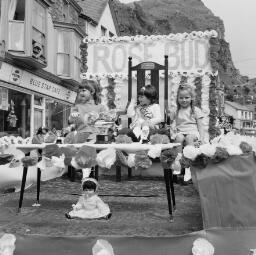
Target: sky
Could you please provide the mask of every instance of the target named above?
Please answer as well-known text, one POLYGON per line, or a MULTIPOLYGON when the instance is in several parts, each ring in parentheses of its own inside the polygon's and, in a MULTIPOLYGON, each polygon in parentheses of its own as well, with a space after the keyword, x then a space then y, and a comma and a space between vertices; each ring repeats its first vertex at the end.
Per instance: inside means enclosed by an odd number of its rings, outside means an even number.
MULTIPOLYGON (((239 69, 242 75, 247 75, 251 78, 256 78, 256 20, 255 16, 256 10, 256 0, 201 0, 214 14, 214 15, 219 17, 223 20, 225 28, 225 40, 229 43, 233 61, 237 69, 239 69)), ((126 3, 135 1, 133 0, 120 0, 120 2, 126 3)))

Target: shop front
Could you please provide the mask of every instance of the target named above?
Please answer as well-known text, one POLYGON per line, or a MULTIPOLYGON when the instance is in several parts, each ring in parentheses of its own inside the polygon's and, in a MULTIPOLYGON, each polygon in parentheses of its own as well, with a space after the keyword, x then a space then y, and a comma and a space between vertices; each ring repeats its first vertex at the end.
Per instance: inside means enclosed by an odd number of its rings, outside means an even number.
POLYGON ((67 122, 71 106, 74 102, 76 97, 76 92, 73 91, 38 76, 3 62, 0 71, 0 137, 6 135, 10 135, 26 137, 31 136, 40 126, 45 126, 51 129, 61 130, 63 127, 67 126, 67 122))

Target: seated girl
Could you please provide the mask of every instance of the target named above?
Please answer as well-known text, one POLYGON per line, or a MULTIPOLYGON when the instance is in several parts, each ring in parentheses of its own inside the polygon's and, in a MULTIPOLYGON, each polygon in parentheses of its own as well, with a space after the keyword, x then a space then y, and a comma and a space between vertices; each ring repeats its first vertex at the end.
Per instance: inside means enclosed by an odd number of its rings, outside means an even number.
POLYGON ((82 186, 83 194, 75 205, 72 205, 73 209, 73 210, 68 213, 65 214, 66 218, 71 219, 75 218, 88 219, 104 219, 108 220, 111 216, 111 213, 108 205, 101 200, 97 194, 98 184, 98 183, 95 179, 91 178, 85 178, 82 182, 82 186))
MULTIPOLYGON (((79 136, 82 141, 71 141, 74 143, 79 143, 86 142, 86 139, 92 134, 96 134, 100 132, 94 125, 95 121, 99 118, 100 114, 107 111, 106 107, 100 104, 100 92, 96 82, 92 81, 85 81, 79 88, 77 98, 74 107, 71 108, 71 113, 69 117, 68 121, 71 126, 71 131, 75 129, 80 132, 80 136, 79 136)), ((64 142, 69 141, 69 137, 68 136, 64 142)), ((66 142, 69 143, 71 142, 66 142)))
MULTIPOLYGON (((204 116, 200 108, 195 106, 195 93, 193 88, 189 85, 181 85, 178 90, 177 97, 177 110, 175 111, 170 110, 170 119, 174 127, 172 131, 171 137, 175 139, 175 142, 180 143, 183 145, 194 145, 199 142, 204 144, 206 137, 204 125, 204 116)), ((185 169, 184 181, 187 181, 191 179, 190 169, 185 169)))
POLYGON ((141 136, 148 136, 149 130, 159 129, 159 124, 163 121, 159 104, 157 103, 158 99, 157 92, 154 86, 150 85, 145 85, 147 86, 142 87, 138 94, 138 100, 139 104, 138 106, 133 99, 127 109, 127 116, 133 119, 130 125, 130 129, 124 129, 119 131, 119 134, 126 134, 131 137, 134 142, 137 142, 141 136))
MULTIPOLYGON (((99 118, 100 113, 106 112, 108 110, 104 106, 100 104, 100 92, 96 82, 92 81, 85 81, 79 88, 78 95, 75 104, 75 106, 71 108, 71 113, 69 117, 69 124, 74 125, 76 130, 82 132, 88 133, 88 135, 93 133, 97 133, 99 131, 94 126, 95 121, 99 118)), ((85 141, 80 141, 83 142, 85 141)))

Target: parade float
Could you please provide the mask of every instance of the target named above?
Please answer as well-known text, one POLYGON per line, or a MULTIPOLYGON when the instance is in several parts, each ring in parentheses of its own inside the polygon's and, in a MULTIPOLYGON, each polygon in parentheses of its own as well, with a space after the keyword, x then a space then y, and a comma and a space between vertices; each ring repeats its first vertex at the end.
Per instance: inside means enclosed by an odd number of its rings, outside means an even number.
MULTIPOLYGON (((218 80, 218 60, 219 48, 216 31, 206 31, 177 34, 144 36, 143 35, 92 39, 85 38, 81 46, 82 69, 81 76, 83 80, 90 80, 97 83, 101 89, 102 103, 109 109, 117 111, 123 111, 129 102, 128 93, 128 57, 131 57, 134 65, 151 62, 163 64, 164 56, 168 56, 168 76, 164 73, 159 72, 159 102, 164 114, 166 106, 175 108, 177 91, 180 85, 186 83, 194 86, 196 93, 196 105, 201 108, 205 116, 205 127, 208 132, 209 143, 196 148, 191 146, 183 148, 184 155, 180 160, 181 164, 191 166, 194 185, 199 192, 201 202, 204 230, 198 233, 165 239, 157 238, 148 240, 133 238, 105 238, 113 245, 114 251, 107 251, 103 254, 112 254, 116 249, 125 254, 132 250, 134 254, 165 254, 163 246, 177 254, 191 254, 192 247, 192 254, 223 254, 248 254, 253 247, 256 234, 255 228, 247 229, 255 226, 256 222, 254 214, 255 210, 256 177, 255 154, 255 139, 232 134, 225 135, 221 134, 218 122, 221 98, 219 90, 221 90, 218 80), (168 96, 165 95, 164 83, 168 78, 168 96), (141 248, 135 249, 140 242, 141 248), (162 99, 167 97, 167 101, 162 99)), ((47 176, 56 177, 63 173, 65 166, 77 167, 76 155, 81 152, 86 159, 82 167, 86 168, 98 165, 107 169, 116 164, 126 164, 130 167, 150 167, 149 158, 158 157, 162 159, 163 167, 171 169, 177 155, 174 145, 160 135, 151 139, 151 144, 134 144, 126 137, 120 137, 113 144, 55 144, 56 139, 49 144, 42 141, 38 144, 32 144, 32 139, 1 138, 2 155, 12 154, 7 149, 12 145, 24 152, 5 160, 5 166, 1 166, 0 173, 9 168, 15 158, 21 169, 41 168, 43 173, 47 176), (24 155, 35 149, 42 149, 42 160, 38 161, 39 157, 24 155), (54 170, 49 170, 51 166, 55 166, 54 170), (141 156, 140 151, 147 151, 141 156)), ((132 75, 132 97, 136 98, 138 76, 132 75)), ((46 243, 51 240, 36 238, 30 238, 30 244, 46 243)), ((144 83, 152 82, 150 73, 145 72, 144 83)), ((89 252, 92 243, 84 242, 84 250, 89 252)), ((63 244, 61 239, 56 245, 58 250, 63 244)), ((66 238, 64 242, 72 243, 72 238, 66 238)), ((36 178, 32 175, 31 182, 36 182, 36 178)))

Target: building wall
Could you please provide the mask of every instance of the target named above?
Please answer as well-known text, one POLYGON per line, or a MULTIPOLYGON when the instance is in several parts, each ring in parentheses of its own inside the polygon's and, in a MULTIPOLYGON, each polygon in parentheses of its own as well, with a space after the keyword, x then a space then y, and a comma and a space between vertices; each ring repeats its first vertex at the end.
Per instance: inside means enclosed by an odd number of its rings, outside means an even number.
POLYGON ((106 34, 106 36, 109 36, 109 32, 114 33, 112 34, 117 35, 111 12, 108 4, 107 4, 100 20, 97 26, 91 25, 93 24, 88 23, 88 32, 87 30, 88 37, 93 38, 98 38, 102 36, 101 33, 101 26, 102 26, 107 29, 106 34))

